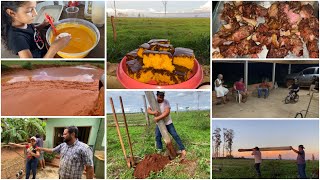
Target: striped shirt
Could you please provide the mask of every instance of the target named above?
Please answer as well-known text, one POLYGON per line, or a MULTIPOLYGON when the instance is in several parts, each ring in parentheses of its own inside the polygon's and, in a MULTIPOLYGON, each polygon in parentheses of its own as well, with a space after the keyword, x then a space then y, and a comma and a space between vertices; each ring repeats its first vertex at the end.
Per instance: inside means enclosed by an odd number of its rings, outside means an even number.
POLYGON ((59 145, 53 149, 53 152, 60 154, 60 159, 59 178, 62 179, 81 179, 84 170, 84 166, 93 166, 93 155, 92 150, 88 145, 77 140, 71 145, 66 144, 68 143, 63 143, 59 145))

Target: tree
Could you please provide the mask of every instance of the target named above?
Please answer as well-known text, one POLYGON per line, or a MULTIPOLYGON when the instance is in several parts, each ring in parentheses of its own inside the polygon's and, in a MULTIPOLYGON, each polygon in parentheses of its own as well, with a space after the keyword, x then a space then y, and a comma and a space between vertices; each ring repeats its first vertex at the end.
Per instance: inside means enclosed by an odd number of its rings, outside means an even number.
POLYGON ((229 156, 232 156, 232 147, 234 135, 234 131, 231 129, 226 129, 226 140, 227 146, 226 144, 226 149, 229 154, 229 156))
POLYGON ((223 128, 223 157, 225 157, 224 151, 226 147, 226 136, 227 128, 223 128))
POLYGON ((15 142, 17 143, 26 141, 29 137, 34 136, 37 134, 44 135, 45 135, 45 129, 46 123, 41 121, 40 119, 34 118, 2 118, 1 121, 2 134, 1 139, 2 141, 7 143, 10 142, 15 142))
POLYGON ((213 133, 214 150, 214 153, 215 151, 214 157, 219 157, 220 155, 220 146, 222 141, 221 140, 221 136, 220 134, 221 130, 220 128, 216 128, 213 133))
POLYGON ((168 1, 163 1, 165 0, 162 1, 164 7, 165 17, 166 15, 167 9, 167 5, 168 1))

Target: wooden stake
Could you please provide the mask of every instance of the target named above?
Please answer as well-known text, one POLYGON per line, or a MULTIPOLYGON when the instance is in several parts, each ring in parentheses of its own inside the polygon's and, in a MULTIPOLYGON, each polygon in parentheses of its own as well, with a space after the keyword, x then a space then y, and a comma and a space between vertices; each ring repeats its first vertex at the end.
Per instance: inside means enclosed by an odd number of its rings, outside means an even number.
POLYGON ((121 146, 126 162, 127 160, 127 165, 130 169, 131 165, 130 167, 130 162, 128 161, 125 148, 123 142, 121 134, 120 129, 118 122, 117 116, 115 110, 113 101, 111 97, 110 98, 110 102, 112 110, 115 123, 117 132, 118 134, 119 139, 121 146))
POLYGON ((122 98, 123 97, 119 96, 121 106, 122 112, 123 117, 126 131, 128 139, 129 149, 130 147, 131 158, 130 156, 131 165, 133 166, 135 165, 133 153, 131 140, 130 137, 127 123, 125 114, 124 109, 122 98))

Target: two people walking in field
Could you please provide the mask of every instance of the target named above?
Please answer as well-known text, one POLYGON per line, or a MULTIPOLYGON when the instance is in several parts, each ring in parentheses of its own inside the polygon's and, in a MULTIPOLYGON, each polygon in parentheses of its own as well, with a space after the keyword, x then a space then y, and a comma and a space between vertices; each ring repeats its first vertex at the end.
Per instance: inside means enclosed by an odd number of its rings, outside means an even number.
MULTIPOLYGON (((155 115, 154 120, 156 123, 161 120, 164 120, 166 127, 168 131, 177 143, 181 152, 180 158, 181 160, 185 159, 187 153, 183 144, 177 132, 176 131, 171 118, 170 113, 171 106, 168 100, 164 99, 165 95, 165 93, 163 92, 157 91, 157 101, 160 107, 161 112, 155 111, 151 109, 151 107, 150 106, 147 110, 148 114, 155 115)), ((156 145, 158 152, 161 152, 163 148, 162 141, 162 136, 159 128, 157 124, 155 131, 156 141, 156 145)))

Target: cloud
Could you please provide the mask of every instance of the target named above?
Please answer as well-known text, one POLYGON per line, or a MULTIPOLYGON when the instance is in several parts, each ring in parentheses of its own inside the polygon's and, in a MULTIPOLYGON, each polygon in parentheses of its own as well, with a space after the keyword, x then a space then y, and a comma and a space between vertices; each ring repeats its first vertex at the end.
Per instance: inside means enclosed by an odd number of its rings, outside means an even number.
POLYGON ((200 7, 193 10, 195 12, 210 12, 211 8, 211 1, 207 1, 205 4, 200 6, 200 7))

